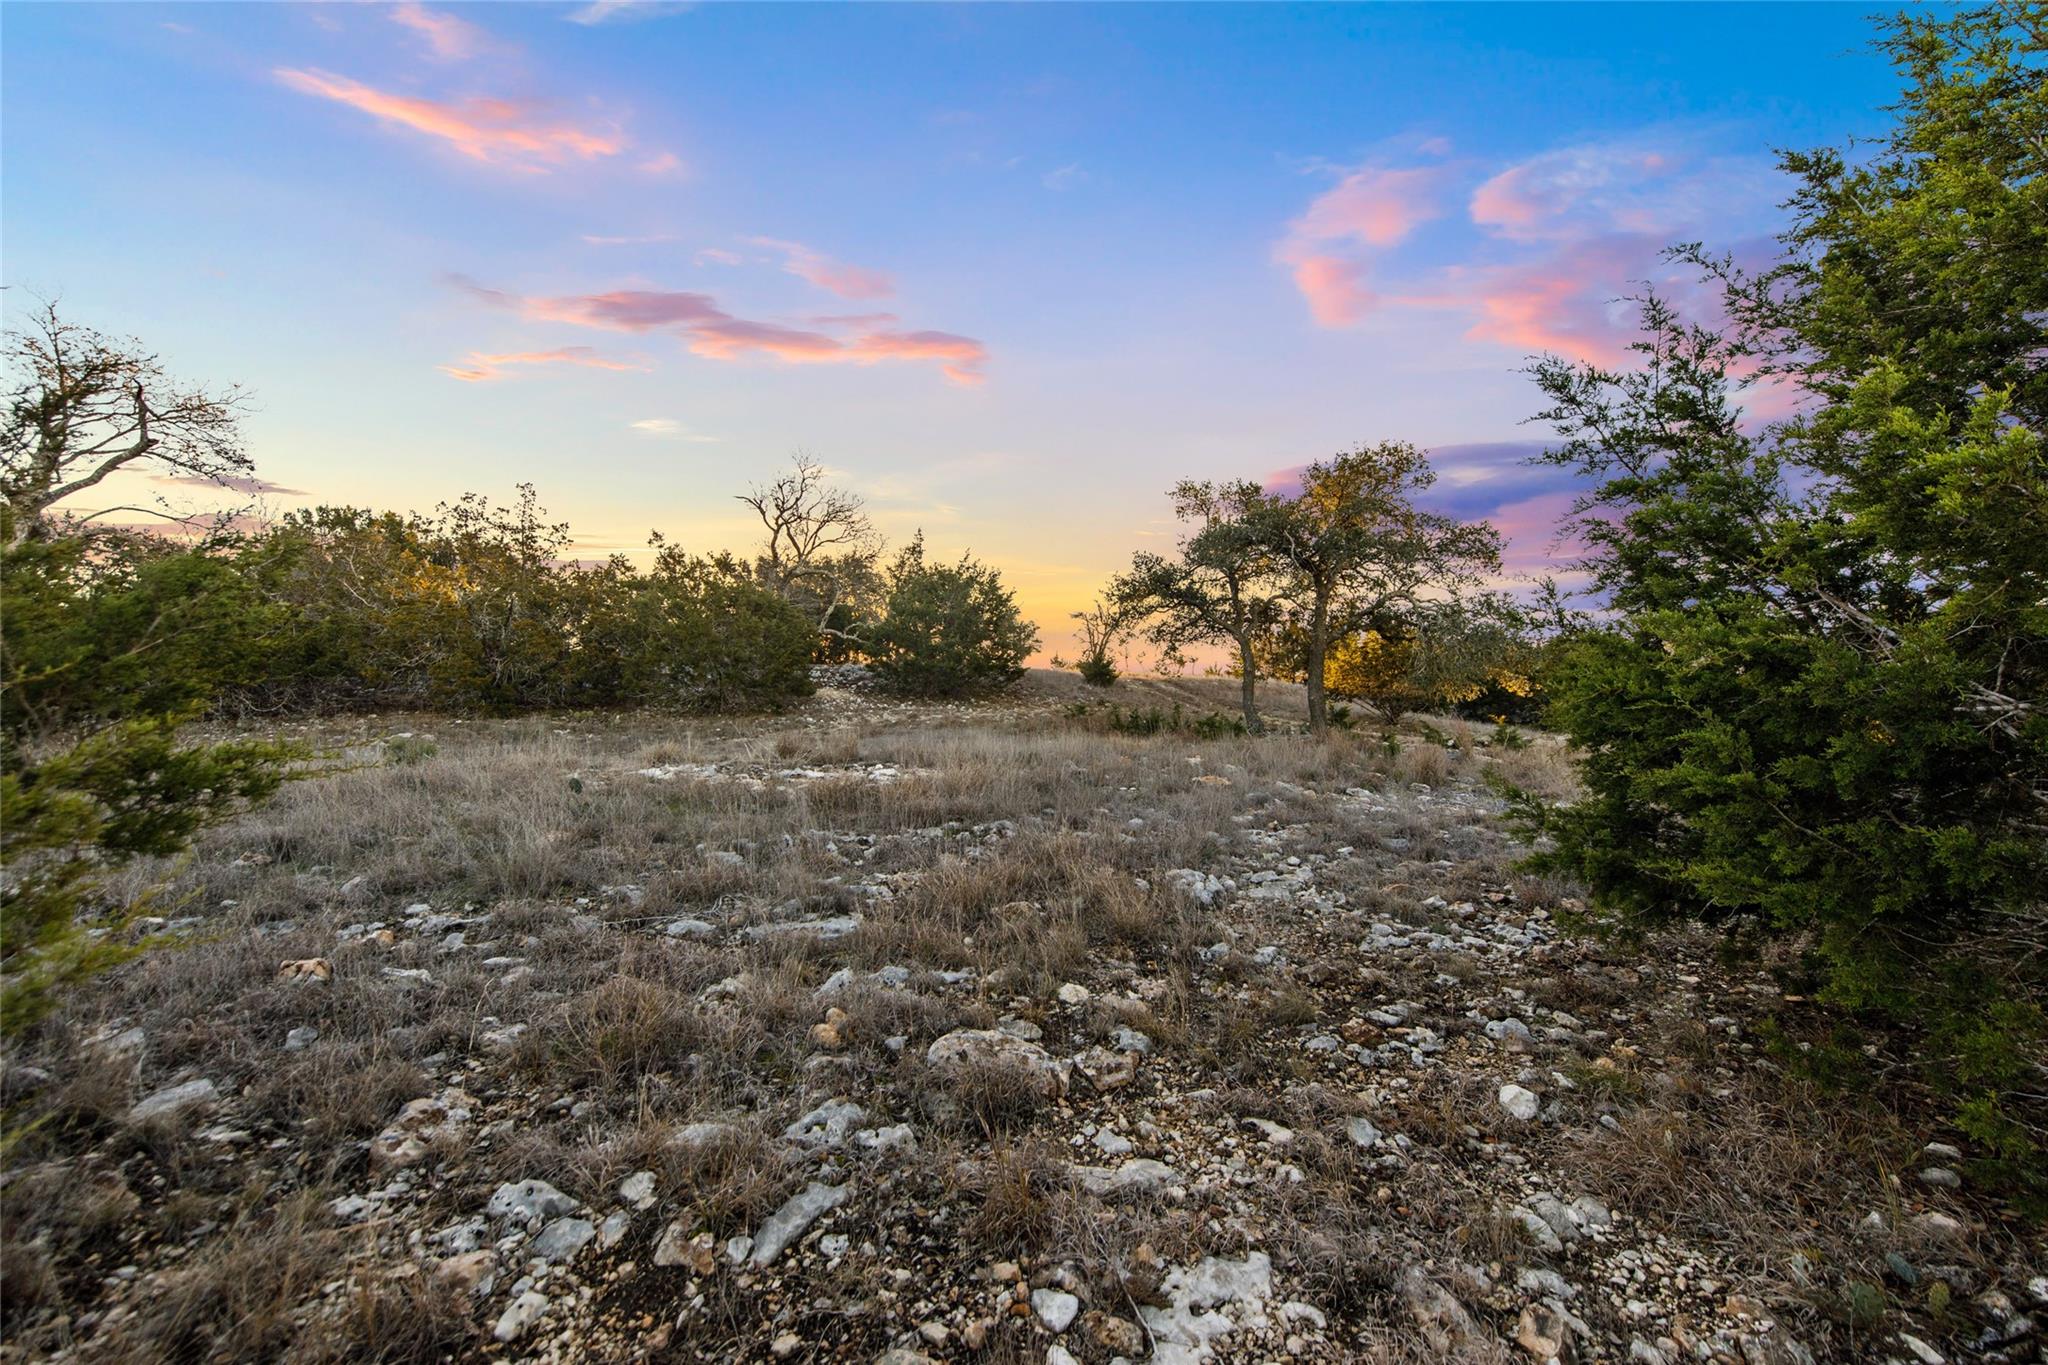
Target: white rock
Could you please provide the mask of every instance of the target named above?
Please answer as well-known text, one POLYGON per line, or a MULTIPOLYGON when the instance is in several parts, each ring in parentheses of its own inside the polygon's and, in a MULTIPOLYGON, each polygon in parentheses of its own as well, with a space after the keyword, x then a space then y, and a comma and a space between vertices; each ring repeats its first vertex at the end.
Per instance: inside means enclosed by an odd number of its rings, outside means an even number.
POLYGON ((1512 1117, 1523 1122, 1533 1121, 1540 1111, 1541 1103, 1539 1096, 1519 1085, 1510 1083, 1500 1087, 1497 1098, 1500 1107, 1512 1117))
POLYGON ((1057 1334, 1066 1331, 1080 1311, 1080 1300, 1072 1294, 1042 1287, 1031 1294, 1031 1304, 1040 1321, 1051 1331, 1057 1334))
POLYGON ((754 1237, 748 1258, 757 1269, 771 1264, 787 1246, 799 1238, 824 1213, 844 1202, 852 1193, 849 1185, 832 1186, 813 1181, 804 1190, 793 1196, 765 1221, 754 1237))
POLYGON ((486 1206, 486 1214, 493 1219, 516 1219, 525 1223, 538 1218, 551 1219, 573 1212, 579 1206, 578 1202, 544 1181, 529 1180, 520 1182, 500 1184, 490 1197, 486 1206))
POLYGON ((572 1261, 581 1250, 596 1234, 596 1226, 587 1220, 571 1217, 559 1217, 550 1222, 533 1240, 528 1249, 531 1256, 553 1263, 572 1261))
POLYGON ((132 1106, 126 1115, 130 1123, 141 1123, 177 1113, 193 1107, 210 1107, 218 1101, 218 1089, 211 1080, 199 1079, 158 1090, 132 1106))
POLYGON ((850 1133, 867 1119, 867 1110, 849 1100, 834 1098, 799 1118, 784 1131, 784 1139, 804 1145, 829 1150, 842 1146, 850 1133))
POLYGON ((535 1291, 529 1290, 520 1294, 503 1312, 493 1328, 493 1335, 499 1342, 510 1342, 516 1340, 546 1312, 550 1302, 546 1296, 535 1291))
POLYGON ((1091 993, 1088 988, 1078 983, 1068 982, 1058 988, 1057 997, 1061 1003, 1076 1006, 1087 1003, 1091 998, 1091 993))
POLYGON ((935 1040, 927 1049, 927 1061, 935 1066, 974 1064, 1015 1067, 1039 1076, 1050 1094, 1059 1094, 1065 1091, 1065 1077, 1060 1067, 1042 1047, 997 1030, 959 1029, 948 1033, 935 1040))
POLYGON ((655 1203, 654 1193, 656 1181, 655 1172, 643 1170, 633 1173, 620 1182, 619 1191, 620 1199, 639 1210, 645 1210, 655 1203))

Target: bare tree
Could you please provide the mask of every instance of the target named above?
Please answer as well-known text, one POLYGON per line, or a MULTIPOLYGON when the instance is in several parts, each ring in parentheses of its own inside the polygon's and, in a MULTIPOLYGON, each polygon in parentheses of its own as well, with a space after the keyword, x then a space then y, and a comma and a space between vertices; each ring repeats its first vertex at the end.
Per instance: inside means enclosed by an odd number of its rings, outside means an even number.
MULTIPOLYGON (((238 388, 218 393, 179 386, 141 346, 61 319, 54 303, 47 303, 20 328, 5 333, 6 415, 0 430, 0 494, 8 514, 11 544, 42 533, 54 506, 97 485, 126 466, 141 465, 229 488, 254 468, 242 445, 239 422, 245 399, 238 388)), ((87 521, 118 509, 170 517, 150 507, 126 505, 80 514, 74 520, 87 521)))
POLYGON ((869 519, 859 495, 831 486, 827 469, 809 455, 798 452, 789 471, 738 496, 760 519, 768 535, 757 560, 757 571, 769 587, 806 611, 824 636, 860 644, 853 629, 861 596, 879 584, 875 567, 884 543, 869 519))

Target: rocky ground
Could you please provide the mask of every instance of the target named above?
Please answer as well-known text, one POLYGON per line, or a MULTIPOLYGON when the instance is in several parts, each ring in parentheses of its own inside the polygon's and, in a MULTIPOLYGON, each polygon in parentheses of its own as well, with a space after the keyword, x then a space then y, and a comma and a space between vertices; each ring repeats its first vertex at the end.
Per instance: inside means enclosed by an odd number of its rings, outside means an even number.
MULTIPOLYGON (((1813 1086, 1783 1062, 1820 1023, 1771 962, 1724 963, 1705 939, 1613 946, 1570 932, 1575 888, 1522 876, 1489 776, 1568 798, 1569 772, 1550 739, 1514 749, 1453 721, 1331 740, 1121 733, 1069 683, 1041 678, 1004 703, 926 707, 832 686, 794 715, 742 723, 602 715, 495 723, 377 716, 301 732, 330 747, 329 770, 209 838, 190 863, 136 873, 160 947, 106 978, 6 1056, 4 1350, 9 1359, 1064 1361, 1489 1360, 1790 1362, 2048 1360, 2048 1262, 2039 1230, 1978 1185, 1968 1152, 1908 1090, 1886 1108, 1813 1086)), ((1119 688, 1127 709, 1227 709, 1229 685, 1188 682, 1119 688)))

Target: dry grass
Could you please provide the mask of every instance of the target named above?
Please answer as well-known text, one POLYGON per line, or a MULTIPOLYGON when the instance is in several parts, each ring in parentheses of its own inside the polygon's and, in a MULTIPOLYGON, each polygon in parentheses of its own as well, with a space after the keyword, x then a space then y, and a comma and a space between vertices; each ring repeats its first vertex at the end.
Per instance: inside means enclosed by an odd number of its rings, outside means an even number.
MULTIPOLYGON (((1406 968, 1360 949, 1375 922, 1463 935, 1470 926, 1426 896, 1555 913, 1576 889, 1523 877, 1482 810, 1448 801, 1493 773, 1548 798, 1570 795, 1568 755, 1548 736, 1519 749, 1479 745, 1484 731, 1427 719, 1391 754, 1378 735, 1130 738, 1067 721, 1063 707, 1100 696, 1065 677, 1034 675, 1010 708, 915 708, 707 723, 628 715, 463 724, 419 717, 359 718, 314 735, 363 765, 289 787, 265 809, 208 834, 190 864, 136 870, 132 890, 157 877, 202 925, 189 947, 151 953, 76 997, 6 1059, 53 1077, 16 1095, 0 1265, 9 1346, 47 1354, 112 1297, 129 1309, 88 1333, 95 1360, 470 1357, 483 1315, 417 1275, 399 1229, 336 1224, 326 1202, 373 1185, 363 1147, 406 1101, 460 1084, 490 1117, 418 1168, 432 1224, 469 1217, 498 1180, 543 1178, 599 1208, 627 1173, 655 1171, 666 1218, 725 1237, 745 1232, 821 1168, 778 1135, 824 1098, 857 1096, 875 1126, 911 1122, 921 1149, 897 1158, 840 1154, 866 1191, 896 1170, 902 1205, 860 1209, 858 1237, 928 1257, 921 1275, 972 1274, 983 1260, 1026 1257, 1079 1278, 1091 1302, 1130 1311, 1126 1278, 1142 1245, 1174 1264, 1241 1251, 1259 1226, 1292 1295, 1342 1317, 1347 1358, 1429 1359, 1391 1287, 1409 1264, 1521 1267, 1539 1259, 1501 1209, 1500 1056, 1446 998, 1517 988, 1522 1012, 1560 1009, 1584 1021, 1587 1041, 1541 1059, 1570 1083, 1559 1128, 1513 1134, 1517 1152, 1670 1238, 1712 1248, 1747 1288, 1807 1317, 1824 1348, 1832 1313, 1787 1289, 1785 1257, 1806 1247, 1829 1265, 1823 1299, 1906 1244, 1855 1232, 1924 1135, 1785 1084, 1719 1033, 1657 999, 1671 963, 1588 947, 1516 967, 1462 942, 1406 968), (1195 1127, 1165 1156, 1196 1159, 1257 1115, 1295 1130, 1285 1161, 1300 1175, 1158 1198, 1096 1199, 1066 1180, 1068 1163, 1099 1158, 1076 1125, 1129 1115, 1195 1127), (930 1040, 1012 1014, 1042 1027, 1052 1055, 1069 1056, 1131 1026, 1155 1049, 1132 1087, 1105 1097, 1079 1082, 1063 1100, 1014 1069, 927 1066, 930 1040), (1396 999, 1426 1002, 1454 1051, 1396 1086, 1368 1068, 1337 1085, 1302 1043, 1396 999), (1214 868, 1281 834, 1328 902, 1208 911, 1168 883, 1173 868, 1214 868), (248 1140, 231 1147, 123 1117, 136 1096, 199 1075, 215 1081, 248 1140), (1367 1112, 1410 1144, 1397 1168, 1378 1167, 1340 1137, 1348 1117, 1367 1112), (723 932, 845 913, 861 922, 842 938, 723 932), (147 1039, 117 1066, 88 1040, 135 1026, 147 1039), (280 960, 330 960, 327 986, 278 981, 280 960), (649 780, 642 767, 719 764, 726 780, 649 780), (106 1272, 133 1260, 148 1289, 110 1295, 106 1272), (668 937, 662 926, 684 916, 721 926, 711 937, 668 937), (411 904, 469 922, 420 933, 411 904), (715 1140, 678 1144, 683 1124, 729 1124, 715 1140), (1085 1007, 1051 1003, 1069 980, 1096 990, 1085 1007), (829 1006, 842 1011, 833 1040, 814 1033, 829 1006), (415 732, 385 763, 380 735, 415 732), (826 998, 818 989, 843 967, 856 978, 826 998), (1264 942, 1287 943, 1290 957, 1260 965, 1264 942), (1619 1064, 1594 1063, 1625 1036, 1619 1064)), ((754 1296, 715 1276, 672 1352, 752 1359, 778 1330, 754 1296)), ((1231 679, 1122 683, 1118 704, 1229 712, 1231 679)), ((870 1359, 894 1339, 851 1316, 797 1315, 830 1355, 870 1359)), ((980 1359, 1038 1359, 1043 1342, 1005 1320, 980 1359)), ((849 1302, 871 1293, 857 1257, 819 1281, 849 1302)), ((1299 689, 1266 687, 1269 715, 1299 720, 1299 689)), ((663 1315, 685 1299, 673 1280, 654 1281, 663 1315)), ((646 1261, 652 1234, 639 1227, 619 1253, 646 1261)), ((1691 963, 1703 946, 1676 938, 1662 952, 1691 963)))

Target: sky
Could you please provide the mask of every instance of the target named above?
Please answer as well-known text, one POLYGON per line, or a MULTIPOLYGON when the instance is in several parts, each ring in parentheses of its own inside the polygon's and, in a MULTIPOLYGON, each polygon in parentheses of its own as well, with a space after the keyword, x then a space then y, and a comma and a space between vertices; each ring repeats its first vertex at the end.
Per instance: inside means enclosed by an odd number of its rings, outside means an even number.
MULTIPOLYGON (((0 304, 10 321, 50 297, 71 320, 142 339, 180 379, 250 392, 246 434, 270 510, 324 503, 425 510, 473 490, 505 501, 529 481, 586 556, 641 549, 652 529, 695 550, 746 549, 754 536, 735 494, 808 452, 864 497, 893 544, 922 529, 935 553, 970 551, 998 566, 1054 649, 1067 641, 1066 618, 1136 551, 1173 545, 1166 490, 1180 478, 1267 478, 1366 441, 1407 440, 1433 452, 1436 507, 1501 527, 1515 573, 1542 570, 1572 490, 1561 472, 1525 463, 1542 442, 1529 357, 1622 360, 1644 281, 1689 302, 1698 290, 1659 253, 1686 240, 1754 256, 1782 221, 1774 149, 1840 143, 1880 129, 1896 87, 1858 5, 741 5, 576 0, 557 4, 7 4, 0 8, 0 304)), ((181 509, 215 505, 207 491, 155 485, 181 509)))

